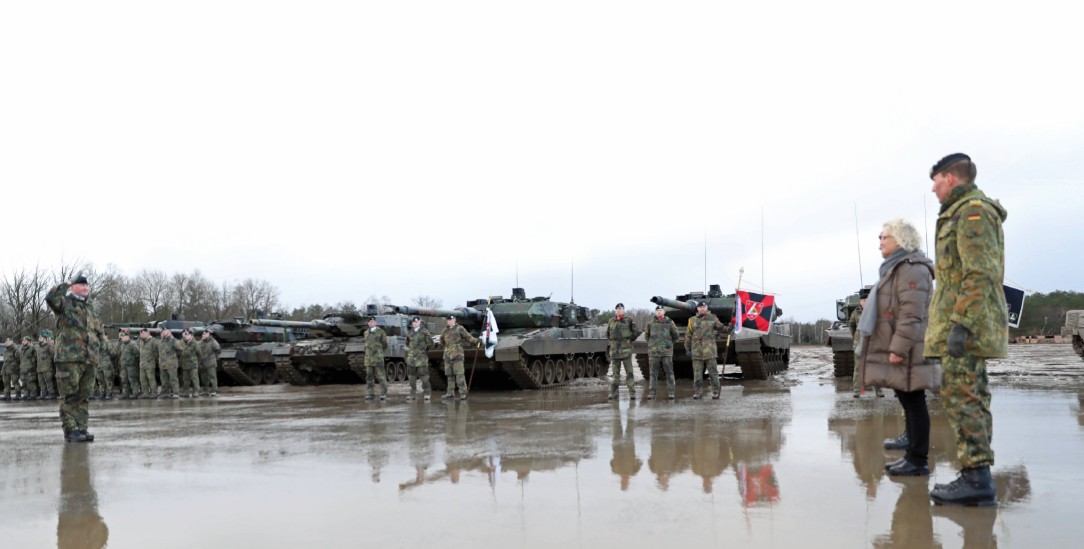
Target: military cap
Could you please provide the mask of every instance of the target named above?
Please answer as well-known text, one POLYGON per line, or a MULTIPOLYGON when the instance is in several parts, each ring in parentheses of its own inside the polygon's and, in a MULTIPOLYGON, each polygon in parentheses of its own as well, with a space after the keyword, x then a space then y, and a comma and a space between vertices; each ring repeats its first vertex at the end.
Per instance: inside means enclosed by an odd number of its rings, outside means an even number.
POLYGON ((130 335, 130 329, 128 328, 120 328, 119 333, 121 335, 130 335))
POLYGON ((414 316, 413 318, 412 316, 411 322, 418 321, 420 321, 421 320, 419 316, 414 316))
POLYGON ((697 303, 697 307, 707 307, 707 303, 704 301, 700 301, 697 303))
POLYGON ((40 336, 45 338, 50 339, 52 338, 52 334, 50 330, 46 329, 42 329, 40 332, 40 336))
POLYGON ((624 307, 623 303, 620 303, 620 302, 616 304, 614 308, 624 308, 624 307))
POLYGON ((376 320, 375 316, 369 316, 367 319, 367 321, 376 321, 376 320))
POLYGON ((864 299, 868 298, 869 295, 871 290, 870 288, 863 288, 859 290, 859 295, 860 299, 864 299))
POLYGON ((31 341, 31 337, 27 335, 26 335, 22 337, 22 341, 31 341))
POLYGON ((447 315, 446 318, 448 320, 452 320, 456 319, 455 315, 447 315))
POLYGON ((655 310, 664 310, 664 309, 663 305, 660 304, 656 306, 655 310))
POLYGON ((75 284, 88 284, 87 278, 81 274, 72 281, 73 286, 75 284))
POLYGON ((931 179, 936 175, 944 171, 953 165, 960 162, 965 161, 971 162, 971 158, 967 155, 963 153, 954 153, 944 157, 931 167, 930 173, 929 175, 931 179))

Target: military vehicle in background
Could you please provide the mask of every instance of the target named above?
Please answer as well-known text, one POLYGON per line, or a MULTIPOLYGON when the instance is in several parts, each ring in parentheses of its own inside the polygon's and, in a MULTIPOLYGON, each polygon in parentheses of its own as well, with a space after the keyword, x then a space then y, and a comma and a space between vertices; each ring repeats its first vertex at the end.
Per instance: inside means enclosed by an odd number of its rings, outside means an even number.
MULTIPOLYGON (((533 390, 565 385, 575 379, 605 375, 607 368, 607 346, 606 328, 586 325, 596 312, 575 304, 551 301, 549 297, 527 297, 523 288, 513 288, 511 297, 496 296, 468 301, 465 307, 454 309, 399 307, 395 309, 404 314, 443 317, 452 316, 473 335, 478 336, 484 327, 487 311, 492 311, 499 332, 492 358, 488 358, 483 349, 465 349, 465 369, 473 387, 510 388, 533 390)), ((446 388, 447 379, 444 372, 442 347, 438 343, 430 352, 430 379, 434 389, 446 388)), ((443 321, 433 333, 437 336, 444 327, 443 321)))
POLYGON ((860 298, 857 292, 842 299, 836 300, 836 313, 837 319, 827 331, 827 346, 831 348, 833 353, 834 376, 838 378, 853 376, 855 364, 854 339, 849 324, 850 315, 860 306, 860 298))
MULTIPOLYGON (((386 332, 389 347, 385 353, 388 382, 401 382, 407 380, 405 358, 405 336, 409 328, 411 317, 405 314, 387 313, 395 307, 369 304, 364 312, 346 311, 327 314, 324 318, 310 321, 293 321, 258 319, 251 321, 256 326, 301 330, 306 330, 309 338, 275 346, 271 352, 279 378, 293 385, 305 385, 365 382, 364 351, 363 337, 370 316, 375 317, 378 326, 386 332)), ((436 324, 430 320, 426 323, 431 331, 436 330, 436 324)))
MULTIPOLYGON (((265 326, 254 324, 255 321, 237 318, 233 320, 216 320, 204 329, 222 346, 218 356, 218 379, 220 385, 267 385, 279 382, 279 377, 273 354, 274 349, 285 344, 310 337, 307 328, 265 326)), ((202 330, 193 330, 198 337, 202 330)))
MULTIPOLYGON (((728 337, 724 332, 717 341, 718 354, 717 363, 725 369, 725 364, 735 364, 740 367, 743 379, 765 379, 788 368, 791 340, 789 324, 774 322, 783 313, 777 306, 772 317, 773 322, 768 332, 745 328, 739 333, 731 334, 729 348, 726 343, 728 337)), ((693 378, 692 359, 685 352, 684 338, 690 318, 696 315, 697 302, 704 301, 708 306, 709 311, 717 316, 724 323, 730 322, 734 315, 736 296, 723 294, 719 285, 713 283, 707 292, 691 292, 672 299, 656 296, 651 298, 651 302, 664 307, 666 316, 673 320, 683 338, 674 344, 674 377, 689 379, 693 378)), ((640 369, 646 378, 650 373, 647 344, 642 335, 634 344, 634 352, 640 369)))
POLYGON ((1062 330, 1062 335, 1071 336, 1072 346, 1077 355, 1084 359, 1084 310, 1072 310, 1066 312, 1066 323, 1062 330))

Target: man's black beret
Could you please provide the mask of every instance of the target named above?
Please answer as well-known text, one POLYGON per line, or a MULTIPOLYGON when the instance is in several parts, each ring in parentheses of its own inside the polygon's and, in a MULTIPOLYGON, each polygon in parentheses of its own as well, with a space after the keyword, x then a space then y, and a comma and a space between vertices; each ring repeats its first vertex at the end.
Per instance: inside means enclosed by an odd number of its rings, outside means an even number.
POLYGON ((943 158, 933 165, 930 171, 930 176, 931 180, 935 175, 944 171, 954 164, 964 161, 970 162, 971 160, 969 156, 963 153, 953 153, 943 158))

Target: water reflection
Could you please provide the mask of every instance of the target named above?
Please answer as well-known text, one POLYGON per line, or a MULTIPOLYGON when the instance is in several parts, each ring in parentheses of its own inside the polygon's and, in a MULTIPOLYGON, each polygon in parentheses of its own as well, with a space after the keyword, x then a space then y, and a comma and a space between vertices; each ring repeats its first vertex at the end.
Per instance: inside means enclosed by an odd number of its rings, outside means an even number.
POLYGON ((636 455, 634 431, 633 408, 629 407, 627 414, 616 410, 613 416, 612 437, 612 447, 613 457, 610 462, 612 472, 620 477, 620 489, 626 492, 630 483, 630 478, 635 476, 641 470, 643 463, 636 455))
POLYGON ((930 500, 926 477, 901 479, 899 483, 902 489, 893 512, 890 533, 883 534, 874 539, 873 546, 877 548, 912 548, 921 547, 938 548, 943 547, 934 534, 930 500))
POLYGON ((932 506, 932 516, 947 519, 960 528, 964 549, 995 549, 999 546, 995 528, 999 512, 1020 502, 1027 501, 1031 496, 1030 482, 1026 468, 1022 465, 1000 470, 995 469, 992 474, 997 491, 998 507, 987 507, 983 508, 951 506, 932 506))
POLYGON ((887 416, 879 411, 864 414, 862 410, 857 410, 848 394, 837 394, 834 409, 828 420, 828 430, 838 436, 843 453, 851 456, 855 472, 865 490, 866 498, 875 499, 880 481, 886 476, 884 467, 888 461, 897 459, 897 457, 887 456, 883 446, 883 440, 895 437, 904 429, 902 413, 887 416))
POLYGON ((88 456, 91 445, 70 443, 64 445, 60 473, 60 496, 58 506, 57 547, 61 549, 101 548, 107 546, 109 530, 98 510, 97 494, 91 479, 88 456))
POLYGON ((415 471, 414 479, 399 484, 399 489, 403 491, 425 483, 427 473, 434 460, 434 449, 433 436, 430 432, 430 421, 431 408, 428 402, 424 404, 412 407, 409 411, 407 422, 408 450, 408 458, 415 471))

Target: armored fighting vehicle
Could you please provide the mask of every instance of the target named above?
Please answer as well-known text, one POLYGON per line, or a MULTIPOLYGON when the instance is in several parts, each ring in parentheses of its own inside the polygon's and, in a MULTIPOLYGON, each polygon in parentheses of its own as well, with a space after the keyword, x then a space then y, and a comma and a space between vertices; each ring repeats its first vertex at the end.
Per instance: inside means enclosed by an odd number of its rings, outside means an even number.
MULTIPOLYGON (((725 368, 725 364, 735 364, 740 367, 743 379, 763 379, 788 368, 791 340, 789 324, 773 322, 783 313, 777 306, 773 314, 771 327, 767 332, 745 328, 739 333, 731 334, 729 348, 726 344, 728 334, 722 334, 717 342, 718 354, 717 362, 725 368)), ((709 293, 693 292, 671 299, 659 296, 652 297, 650 302, 664 306, 666 315, 674 321, 683 337, 686 332, 689 319, 696 315, 697 302, 704 301, 710 311, 726 324, 734 315, 735 295, 723 295, 719 285, 714 284, 709 287, 709 293)), ((684 339, 675 343, 673 362, 675 377, 692 379, 692 359, 685 352, 684 339)), ((646 377, 650 374, 647 344, 642 336, 634 344, 634 352, 641 371, 646 377)))
MULTIPOLYGON (((288 343, 309 337, 308 329, 300 327, 285 327, 256 325, 252 321, 238 318, 233 320, 215 320, 206 329, 221 347, 218 357, 218 382, 223 385, 247 385, 274 384, 280 381, 273 354, 274 349, 288 343)), ((197 336, 202 330, 194 330, 197 336)))
POLYGON ((833 352, 834 377, 852 377, 855 365, 854 340, 849 324, 849 319, 854 310, 860 307, 860 298, 858 292, 836 301, 837 320, 827 331, 827 344, 833 352))
POLYGON ((1072 310, 1066 312, 1066 323, 1062 331, 1063 335, 1071 336, 1071 340, 1074 351, 1084 360, 1084 310, 1072 310))
MULTIPOLYGON (((541 389, 564 385, 577 378, 597 377, 606 373, 608 341, 605 328, 585 325, 596 312, 575 304, 551 301, 548 297, 527 298, 523 288, 513 288, 511 297, 496 296, 468 301, 465 307, 454 309, 440 309, 397 307, 398 312, 410 315, 443 316, 454 315, 459 323, 477 337, 484 328, 487 310, 492 311, 499 332, 492 358, 488 358, 482 349, 465 349, 465 369, 473 387, 483 386, 495 388, 541 389)), ((443 350, 439 344, 430 350, 431 382, 435 388, 447 387, 443 364, 443 350)), ((438 335, 444 327, 442 322, 433 335, 438 335)))
MULTIPOLYGON (((274 347, 271 351, 279 378, 293 385, 306 385, 340 383, 360 383, 365 381, 364 352, 363 335, 368 326, 368 316, 374 316, 378 325, 387 333, 389 347, 385 353, 388 383, 406 381, 405 346, 405 336, 408 330, 411 317, 405 314, 389 313, 385 309, 395 309, 391 306, 384 307, 370 304, 364 313, 349 311, 332 313, 313 321, 253 320, 253 324, 257 326, 307 330, 309 338, 274 347)), ((434 323, 428 322, 431 331, 435 329, 434 323)))

